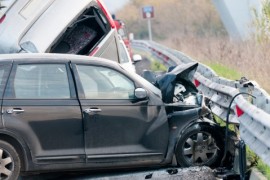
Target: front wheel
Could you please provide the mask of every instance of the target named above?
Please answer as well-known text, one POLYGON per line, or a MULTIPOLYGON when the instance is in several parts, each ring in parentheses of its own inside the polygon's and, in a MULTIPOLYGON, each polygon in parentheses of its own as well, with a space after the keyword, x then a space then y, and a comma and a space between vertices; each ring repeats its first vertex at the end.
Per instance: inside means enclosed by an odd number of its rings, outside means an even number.
POLYGON ((0 140, 0 179, 3 180, 13 180, 18 179, 19 173, 20 175, 21 164, 19 156, 17 152, 13 146, 8 143, 4 141, 0 140))
POLYGON ((182 133, 182 135, 177 145, 175 153, 178 164, 184 167, 195 166, 204 166, 202 165, 213 167, 217 167, 219 164, 223 155, 223 141, 224 143, 223 137, 214 126, 209 125, 205 124, 197 124, 190 127, 182 133))

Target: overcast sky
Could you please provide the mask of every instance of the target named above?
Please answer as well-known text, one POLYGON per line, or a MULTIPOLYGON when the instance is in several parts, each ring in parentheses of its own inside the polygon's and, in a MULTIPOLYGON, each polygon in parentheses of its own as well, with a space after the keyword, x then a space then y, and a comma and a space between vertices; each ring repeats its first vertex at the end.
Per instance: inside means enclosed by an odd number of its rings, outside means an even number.
POLYGON ((103 0, 107 7, 111 13, 115 13, 116 10, 120 8, 126 3, 130 0, 103 0))

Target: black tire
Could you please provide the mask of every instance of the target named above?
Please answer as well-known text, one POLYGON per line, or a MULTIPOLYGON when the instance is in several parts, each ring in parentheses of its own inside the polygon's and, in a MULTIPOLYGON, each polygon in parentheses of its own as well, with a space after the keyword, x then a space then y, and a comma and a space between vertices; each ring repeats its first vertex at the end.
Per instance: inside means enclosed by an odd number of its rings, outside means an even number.
POLYGON ((178 164, 183 167, 196 166, 203 166, 218 167, 222 158, 224 149, 224 142, 223 137, 219 131, 220 129, 216 129, 214 126, 206 124, 195 124, 185 130, 179 140, 176 149, 175 153, 178 164))
POLYGON ((13 146, 8 143, 4 141, 0 140, 0 179, 3 180, 17 180, 20 173, 21 165, 21 161, 19 155, 13 146))

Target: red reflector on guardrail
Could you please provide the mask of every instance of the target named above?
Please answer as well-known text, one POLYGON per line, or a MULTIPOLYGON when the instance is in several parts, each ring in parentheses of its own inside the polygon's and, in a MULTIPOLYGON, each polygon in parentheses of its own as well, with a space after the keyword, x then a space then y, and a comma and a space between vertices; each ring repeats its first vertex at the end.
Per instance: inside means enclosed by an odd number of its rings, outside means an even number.
POLYGON ((244 112, 240 107, 236 105, 236 112, 238 117, 242 116, 244 113, 244 112))
POLYGON ((195 86, 197 87, 201 84, 200 83, 196 78, 194 81, 195 86))

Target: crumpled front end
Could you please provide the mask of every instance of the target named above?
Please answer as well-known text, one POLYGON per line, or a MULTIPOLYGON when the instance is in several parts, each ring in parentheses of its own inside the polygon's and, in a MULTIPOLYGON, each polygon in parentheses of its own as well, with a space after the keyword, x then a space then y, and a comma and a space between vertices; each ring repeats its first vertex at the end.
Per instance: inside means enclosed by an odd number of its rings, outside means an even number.
POLYGON ((195 73, 198 66, 198 63, 190 63, 186 64, 182 64, 175 67, 173 67, 169 68, 169 72, 166 73, 158 77, 157 76, 156 84, 160 89, 162 93, 162 98, 164 103, 171 103, 178 100, 177 99, 177 94, 181 93, 184 100, 184 96, 186 96, 191 93, 197 93, 198 91, 192 81, 194 74, 195 73), (173 99, 176 98, 175 100, 173 99))

